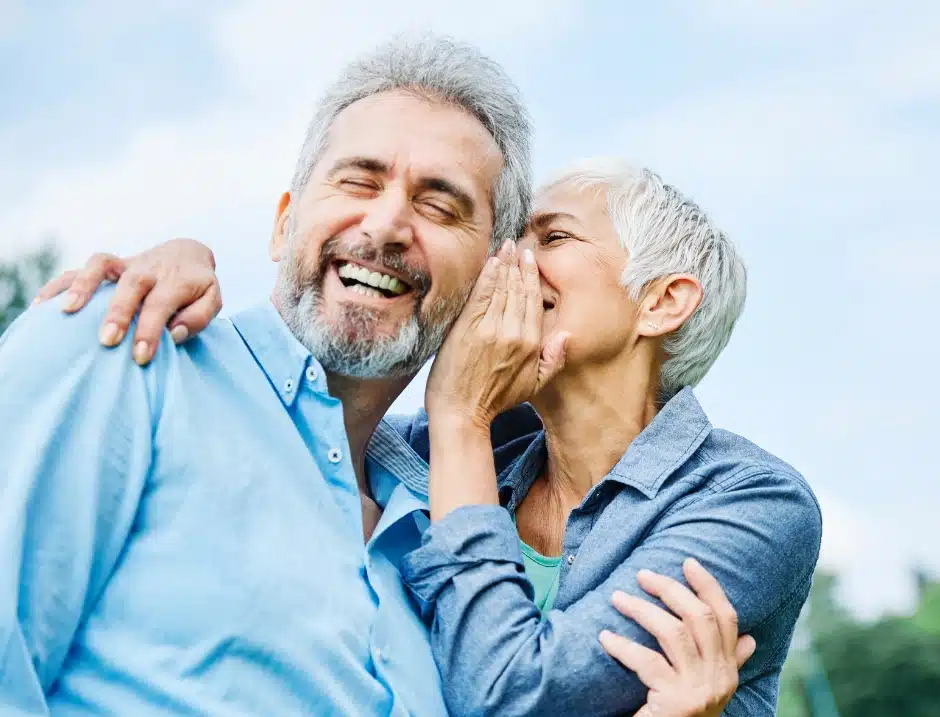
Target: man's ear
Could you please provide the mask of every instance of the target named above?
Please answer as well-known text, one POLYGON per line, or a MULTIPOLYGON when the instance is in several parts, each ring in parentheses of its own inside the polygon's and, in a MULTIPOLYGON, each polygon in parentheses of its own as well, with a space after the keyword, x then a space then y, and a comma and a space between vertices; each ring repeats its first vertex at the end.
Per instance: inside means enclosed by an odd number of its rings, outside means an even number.
POLYGON ((281 196, 278 203, 274 225, 271 238, 269 244, 269 255, 273 262, 279 262, 283 255, 287 242, 289 221, 291 213, 291 196, 290 192, 284 192, 281 196))
POLYGON ((694 276, 687 274, 675 274, 663 278, 652 285, 642 299, 637 329, 638 335, 650 337, 663 336, 678 330, 700 305, 703 295, 700 283, 694 276))

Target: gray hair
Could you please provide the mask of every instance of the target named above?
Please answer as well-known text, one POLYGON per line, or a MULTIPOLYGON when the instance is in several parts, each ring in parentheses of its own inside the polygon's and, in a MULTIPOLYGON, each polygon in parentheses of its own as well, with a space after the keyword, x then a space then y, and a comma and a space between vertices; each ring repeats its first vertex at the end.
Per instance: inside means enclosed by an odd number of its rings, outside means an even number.
POLYGON ((481 122, 494 139, 503 156, 503 166, 492 193, 493 229, 491 248, 495 250, 503 239, 521 237, 530 208, 532 194, 530 145, 531 123, 518 89, 501 67, 470 45, 431 35, 399 36, 377 50, 351 63, 320 100, 314 117, 309 126, 292 182, 292 194, 299 196, 325 147, 332 123, 340 112, 358 100, 387 91, 405 90, 463 108, 481 122))
POLYGON ((703 295, 700 305, 678 330, 665 339, 664 348, 668 356, 660 378, 661 395, 666 401, 686 386, 693 386, 700 382, 729 341, 733 328, 743 309, 746 295, 746 267, 736 247, 699 206, 648 169, 638 169, 616 160, 602 159, 587 162, 565 173, 549 185, 569 184, 583 188, 593 188, 606 192, 608 213, 621 243, 629 257, 620 281, 634 301, 638 301, 651 282, 669 275, 684 273, 694 275, 701 284, 703 295))

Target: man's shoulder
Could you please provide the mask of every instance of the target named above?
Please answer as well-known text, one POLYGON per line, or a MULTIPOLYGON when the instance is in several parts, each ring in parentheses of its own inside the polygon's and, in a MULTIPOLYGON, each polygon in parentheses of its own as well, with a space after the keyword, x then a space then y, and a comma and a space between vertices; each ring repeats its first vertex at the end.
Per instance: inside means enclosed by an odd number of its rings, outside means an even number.
MULTIPOLYGON (((97 290, 83 310, 69 314, 62 311, 58 298, 31 307, 19 317, 0 338, 0 356, 6 355, 15 360, 32 357, 31 371, 38 366, 62 369, 84 365, 89 368, 111 365, 128 369, 139 369, 132 359, 133 341, 136 317, 132 322, 124 339, 115 347, 105 347, 100 343, 99 334, 115 289, 114 285, 107 285, 97 290)), ((175 344, 168 330, 164 330, 156 353, 148 368, 149 373, 165 374, 176 362, 174 357, 197 345, 236 346, 242 344, 229 319, 215 319, 200 335, 180 347, 175 344)))
MULTIPOLYGON (((80 311, 70 314, 63 312, 58 298, 31 307, 16 320, 3 335, 0 347, 7 350, 28 350, 34 354, 36 360, 41 362, 54 361, 66 364, 92 352, 104 352, 98 337, 114 287, 108 286, 97 291, 86 306, 80 311)), ((129 359, 131 351, 129 346, 120 346, 111 350, 118 352, 125 350, 129 359)))

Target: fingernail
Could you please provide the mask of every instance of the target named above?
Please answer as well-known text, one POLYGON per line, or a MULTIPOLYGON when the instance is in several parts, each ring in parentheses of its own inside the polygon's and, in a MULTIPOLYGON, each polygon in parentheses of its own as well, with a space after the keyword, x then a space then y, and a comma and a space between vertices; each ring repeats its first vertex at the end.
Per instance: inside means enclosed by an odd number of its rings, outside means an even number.
POLYGON ((637 572, 637 578, 648 578, 653 576, 654 574, 653 572, 647 569, 643 568, 637 572))
POLYGON ((600 631, 599 637, 599 641, 603 642, 613 636, 613 633, 609 630, 605 630, 600 631))
POLYGON ((502 244, 505 250, 509 256, 513 256, 515 252, 515 241, 512 239, 508 239, 502 244))
POLYGON ((41 298, 38 296, 32 300, 31 305, 33 306, 37 305, 41 302, 41 298))
POLYGON ((108 322, 101 330, 99 336, 100 343, 105 346, 115 346, 118 342, 118 337, 120 330, 119 326, 113 322, 108 322))
POLYGON ((534 259, 534 255, 531 249, 527 248, 523 251, 524 263, 531 265, 535 263, 534 259))
POLYGON ((173 340, 177 345, 185 341, 189 336, 189 329, 184 325, 180 324, 173 328, 170 333, 173 340))
POLYGON ((60 303, 61 308, 66 311, 71 311, 76 309, 81 297, 76 293, 70 291, 66 293, 60 303))
POLYGON ((147 341, 138 341, 135 345, 133 351, 133 357, 136 363, 142 366, 146 364, 150 357, 149 352, 149 347, 147 341))

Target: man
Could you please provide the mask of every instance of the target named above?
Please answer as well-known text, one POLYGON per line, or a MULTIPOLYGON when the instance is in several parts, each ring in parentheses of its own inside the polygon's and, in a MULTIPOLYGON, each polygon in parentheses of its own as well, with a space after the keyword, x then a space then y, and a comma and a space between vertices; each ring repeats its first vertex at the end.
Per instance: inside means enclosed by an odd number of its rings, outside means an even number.
MULTIPOLYGON (((403 387, 435 350, 460 310, 496 238, 520 234, 530 204, 528 121, 515 89, 500 69, 472 49, 442 40, 418 44, 394 43, 350 67, 320 105, 308 133, 290 192, 281 197, 269 251, 280 267, 271 302, 212 324, 195 344, 176 348, 141 340, 122 342, 124 329, 106 320, 101 338, 120 348, 104 352, 94 336, 111 294, 98 295, 86 311, 65 319, 54 305, 36 308, 4 335, 0 346, 2 506, 0 512, 0 568, 5 589, 0 607, 0 706, 17 714, 267 714, 444 715, 445 707, 426 632, 404 592, 397 567, 401 555, 418 545, 426 519, 426 465, 382 416, 403 387)), ((146 301, 160 303, 159 286, 146 301)))
POLYGON ((281 264, 272 302, 212 326, 197 352, 161 346, 145 371, 128 359, 152 352, 146 344, 102 352, 94 331, 108 298, 102 295, 84 313, 64 319, 55 306, 38 307, 4 335, 0 362, 3 500, 1 509, 0 702, 6 712, 30 714, 446 714, 424 626, 411 608, 393 563, 399 551, 418 544, 422 502, 420 461, 380 419, 414 372, 427 360, 460 310, 495 238, 520 233, 530 197, 529 122, 515 88, 500 68, 471 48, 443 41, 393 44, 350 66, 324 98, 309 129, 290 192, 282 197, 269 252, 281 264), (381 288, 364 288, 378 274, 381 288))

